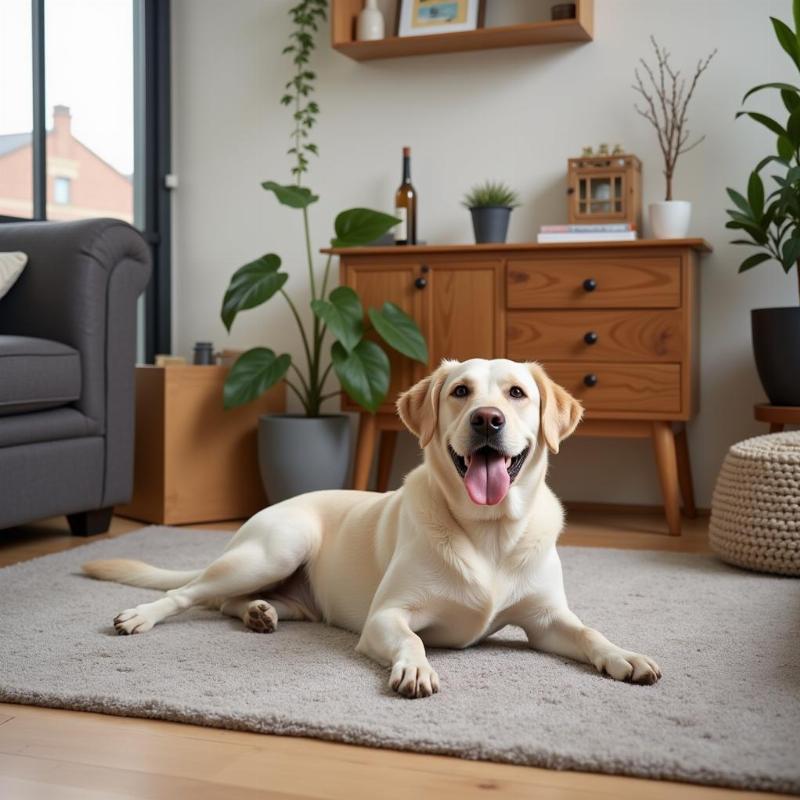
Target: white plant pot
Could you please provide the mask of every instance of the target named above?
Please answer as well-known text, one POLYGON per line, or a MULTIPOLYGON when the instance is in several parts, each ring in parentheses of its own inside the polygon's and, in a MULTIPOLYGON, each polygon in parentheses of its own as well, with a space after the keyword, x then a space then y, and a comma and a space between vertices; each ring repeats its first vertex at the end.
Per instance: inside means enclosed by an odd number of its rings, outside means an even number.
POLYGON ((691 202, 685 201, 663 201, 649 204, 649 213, 651 229, 655 239, 675 239, 686 238, 689 230, 691 215, 691 202))
POLYGON ((384 18, 381 12, 377 7, 377 0, 366 0, 364 8, 359 14, 357 22, 356 37, 358 41, 370 41, 383 39, 385 35, 385 29, 384 18))

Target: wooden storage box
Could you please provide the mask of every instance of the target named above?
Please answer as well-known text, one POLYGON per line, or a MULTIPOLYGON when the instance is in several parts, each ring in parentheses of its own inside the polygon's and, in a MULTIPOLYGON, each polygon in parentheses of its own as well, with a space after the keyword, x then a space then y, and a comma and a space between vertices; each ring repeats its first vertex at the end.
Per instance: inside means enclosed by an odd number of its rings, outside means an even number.
POLYGON ((260 480, 257 455, 257 427, 259 414, 285 411, 285 386, 281 384, 246 406, 225 412, 222 404, 223 386, 228 367, 176 365, 166 367, 140 366, 136 367, 136 414, 134 490, 131 502, 116 509, 117 514, 154 523, 183 524, 247 518, 268 504, 260 480))

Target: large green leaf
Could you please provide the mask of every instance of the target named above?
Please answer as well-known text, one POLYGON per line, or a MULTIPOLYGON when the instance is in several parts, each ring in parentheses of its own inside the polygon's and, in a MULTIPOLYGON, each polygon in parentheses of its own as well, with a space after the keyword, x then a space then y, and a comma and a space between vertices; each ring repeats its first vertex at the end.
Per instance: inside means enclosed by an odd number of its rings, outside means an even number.
POLYGON ((781 157, 773 155, 769 155, 762 159, 755 168, 755 172, 760 172, 766 165, 774 161, 780 163, 785 163, 786 159, 782 159, 781 157))
POLYGON ((800 109, 795 109, 790 115, 786 126, 788 137, 792 144, 795 151, 800 145, 800 109))
POLYGON ((758 219, 763 215, 764 199, 764 187, 761 179, 757 172, 752 172, 748 182, 748 202, 754 218, 758 219))
POLYGON ((287 185, 282 185, 272 181, 266 181, 261 184, 265 190, 273 192, 280 203, 287 206, 300 209, 305 208, 319 199, 310 189, 291 184, 287 185))
POLYGON ((398 218, 384 213, 364 208, 353 208, 342 212, 335 218, 335 230, 336 236, 330 241, 334 247, 351 247, 368 245, 383 235, 400 222, 398 218))
POLYGON ((368 411, 375 412, 380 406, 388 393, 390 376, 390 364, 386 354, 378 344, 368 340, 362 340, 349 354, 340 342, 335 342, 331 349, 333 367, 345 392, 357 403, 368 411))
POLYGON ((796 148, 786 136, 780 135, 777 139, 777 150, 781 160, 787 162, 791 160, 795 153, 796 148))
POLYGON ((428 363, 428 351, 425 339, 414 320, 397 306, 387 301, 380 310, 376 309, 369 309, 368 314, 373 326, 377 332, 392 348, 409 357, 424 364, 428 363))
POLYGON ((767 116, 758 112, 741 111, 736 113, 736 118, 743 116, 748 116, 766 127, 779 136, 788 137, 787 131, 778 123, 774 120, 767 116))
POLYGON ((800 42, 800 0, 793 0, 793 18, 795 26, 796 35, 798 39, 798 42, 800 42))
POLYGON ((782 257, 781 259, 784 271, 788 273, 793 266, 796 265, 797 261, 800 256, 800 237, 794 236, 783 243, 781 253, 782 257))
POLYGON ((781 97, 785 107, 790 113, 800 106, 800 94, 795 91, 781 90, 781 97))
POLYGON ((800 93, 800 88, 797 87, 791 84, 780 82, 771 82, 767 83, 761 84, 750 89, 745 95, 742 100, 742 104, 752 95, 764 89, 771 88, 779 89, 783 91, 800 93))
POLYGON ((225 327, 229 331, 238 312, 255 307, 265 302, 281 289, 288 278, 286 273, 278 272, 282 260, 275 254, 271 253, 245 265, 234 273, 224 296, 221 312, 221 317, 225 327))
POLYGON ((746 199, 738 192, 728 187, 726 190, 729 196, 744 214, 749 215, 751 214, 751 209, 746 199))
POLYGON ((744 230, 760 245, 767 243, 768 238, 766 233, 760 226, 753 222, 748 220, 742 219, 742 216, 730 210, 725 211, 733 218, 726 223, 725 227, 729 229, 739 229, 744 230))
POLYGON ((782 47, 792 59, 799 70, 800 68, 800 46, 796 34, 782 21, 774 17, 770 17, 777 38, 782 47))
POLYGON ((746 271, 768 260, 772 257, 769 253, 758 253, 749 257, 743 261, 738 270, 739 273, 746 271))
POLYGON ((251 402, 283 378, 291 365, 291 357, 288 353, 278 356, 269 348, 258 347, 247 351, 238 358, 229 372, 224 385, 224 408, 229 409, 251 402))
POLYGON ((349 354, 363 338, 363 307, 355 291, 349 287, 342 286, 332 291, 329 296, 329 301, 319 300, 312 301, 311 306, 314 312, 328 327, 349 354))

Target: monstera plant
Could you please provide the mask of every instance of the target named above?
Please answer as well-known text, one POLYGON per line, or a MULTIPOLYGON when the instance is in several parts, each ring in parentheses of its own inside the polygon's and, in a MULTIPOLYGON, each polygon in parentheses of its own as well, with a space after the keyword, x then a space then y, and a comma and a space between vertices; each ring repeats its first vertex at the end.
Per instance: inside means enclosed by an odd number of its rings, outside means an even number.
MULTIPOLYGON (((390 364, 384 345, 425 364, 428 359, 426 342, 415 322, 393 302, 365 310, 355 290, 345 286, 328 291, 332 258, 329 254, 319 276, 312 249, 309 209, 319 198, 304 182, 311 156, 318 156, 318 147, 309 139, 320 108, 312 98, 316 76, 309 66, 319 22, 326 17, 326 0, 302 0, 289 10, 293 25, 284 53, 290 56, 295 67, 280 102, 293 112, 290 148, 292 183, 267 180, 261 184, 281 205, 301 214, 305 257, 310 293, 310 321, 287 291, 290 275, 278 254, 269 252, 242 266, 233 274, 223 299, 221 317, 228 332, 240 312, 255 308, 278 296, 288 305, 302 343, 302 358, 298 364, 289 353, 277 354, 266 346, 255 347, 242 354, 233 365, 224 385, 224 407, 233 408, 250 402, 282 380, 301 404, 303 416, 261 417, 259 432, 261 470, 268 496, 272 501, 316 488, 341 488, 347 478, 349 443, 349 420, 341 415, 322 415, 323 402, 341 393, 330 385, 334 373, 343 391, 358 405, 373 413, 386 398, 390 381, 390 364)), ((400 220, 385 213, 365 208, 351 208, 336 215, 330 244, 336 248, 368 245, 389 231, 400 220)))
MULTIPOLYGON (((775 135, 775 152, 765 156, 751 171, 745 193, 728 188, 728 194, 735 207, 726 211, 730 219, 725 226, 745 237, 734 240, 733 244, 748 246, 757 250, 742 261, 738 272, 745 272, 767 262, 777 262, 787 275, 794 269, 800 286, 800 118, 800 86, 782 81, 758 84, 745 94, 743 103, 762 90, 778 90, 785 110, 782 121, 755 110, 740 110, 735 117, 748 117, 775 135), (771 182, 765 187, 764 174, 771 182)), ((751 313, 753 344, 758 372, 769 399, 775 405, 800 405, 800 305, 790 307, 753 309, 751 313)), ((794 29, 777 18, 770 18, 778 44, 784 50, 800 80, 800 0, 793 0, 794 29)))

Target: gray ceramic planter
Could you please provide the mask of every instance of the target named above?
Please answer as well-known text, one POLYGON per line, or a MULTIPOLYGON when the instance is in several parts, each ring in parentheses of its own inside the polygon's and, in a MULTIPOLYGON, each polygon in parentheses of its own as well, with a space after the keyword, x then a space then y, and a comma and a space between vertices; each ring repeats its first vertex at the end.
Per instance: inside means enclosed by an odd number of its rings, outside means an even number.
POLYGON ((476 243, 504 243, 506 240, 511 211, 511 207, 478 207, 470 209, 476 243))
POLYGON ((793 307, 757 309, 751 311, 753 349, 759 377, 771 404, 782 406, 800 406, 800 306, 793 307))
POLYGON ((333 415, 314 418, 290 415, 264 415, 259 418, 258 439, 259 464, 262 480, 268 500, 272 504, 307 492, 326 489, 344 489, 348 483, 350 460, 350 421, 346 415, 333 415))

